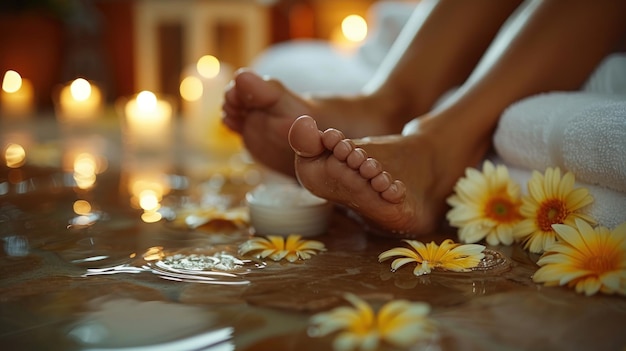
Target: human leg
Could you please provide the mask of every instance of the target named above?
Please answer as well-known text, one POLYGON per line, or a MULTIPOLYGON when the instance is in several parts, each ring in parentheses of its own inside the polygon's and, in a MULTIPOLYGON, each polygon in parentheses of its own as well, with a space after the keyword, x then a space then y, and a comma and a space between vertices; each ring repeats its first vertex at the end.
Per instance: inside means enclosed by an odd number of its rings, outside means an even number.
POLYGON ((519 0, 494 1, 488 0, 467 1, 423 0, 417 7, 414 14, 376 75, 360 95, 348 97, 325 97, 307 98, 296 95, 287 90, 277 81, 263 79, 250 72, 244 72, 237 75, 225 95, 224 114, 224 123, 240 134, 255 158, 269 167, 287 174, 293 174, 293 153, 287 143, 287 132, 292 122, 302 114, 314 115, 322 128, 335 127, 342 130, 349 138, 399 133, 408 120, 427 111, 441 94, 465 79, 505 19, 518 4, 519 0))
POLYGON ((351 208, 389 233, 396 235, 413 236, 432 232, 445 210, 445 201, 456 181, 468 166, 474 166, 481 160, 491 144, 491 133, 503 109, 515 101, 529 95, 556 89, 576 89, 626 29, 626 8, 624 3, 606 1, 592 4, 587 2, 562 2, 557 0, 530 3, 504 29, 475 72, 448 102, 407 126, 403 134, 359 139, 339 144, 326 141, 327 135, 316 130, 307 119, 295 121, 290 132, 290 141, 297 154, 296 171, 300 182, 315 194, 351 208), (387 184, 391 187, 393 177, 400 179, 392 189, 396 195, 391 202, 381 191, 382 187, 374 187, 372 173, 388 171, 387 184), (598 23, 591 38, 581 39, 580 23, 598 23), (371 165, 372 161, 364 162, 371 155, 377 162, 376 170, 364 173, 361 165, 371 165), (349 148, 352 161, 336 150, 336 145, 349 148), (584 52, 575 57, 577 46, 583 44, 584 52), (562 13, 568 18, 553 20, 562 13), (536 38, 541 33, 549 38, 536 38))

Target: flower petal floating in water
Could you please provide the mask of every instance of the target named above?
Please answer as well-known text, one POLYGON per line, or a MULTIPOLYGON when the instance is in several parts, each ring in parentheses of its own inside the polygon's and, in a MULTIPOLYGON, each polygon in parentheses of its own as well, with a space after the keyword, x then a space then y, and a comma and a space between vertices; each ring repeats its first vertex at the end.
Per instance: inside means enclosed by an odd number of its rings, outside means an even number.
POLYGON ((174 223, 193 229, 220 222, 229 223, 238 228, 242 228, 248 225, 249 221, 249 214, 246 207, 235 207, 226 209, 212 206, 208 207, 196 207, 184 208, 177 211, 174 223))
POLYGON ((482 173, 475 169, 470 168, 466 169, 466 177, 459 179, 454 189, 455 193, 447 199, 448 204, 452 206, 451 210, 447 213, 447 218, 452 226, 459 228, 459 240, 466 243, 476 243, 485 238, 489 245, 508 244, 514 243, 513 228, 522 218, 518 211, 521 204, 521 192, 518 184, 511 180, 506 167, 502 165, 495 166, 489 161, 484 161, 482 173))
POLYGON ((428 317, 431 308, 427 303, 402 300, 395 300, 387 303, 376 313, 368 303, 353 294, 345 294, 345 299, 352 303, 351 307, 346 306, 338 307, 330 311, 319 313, 310 318, 311 325, 310 334, 316 337, 322 337, 333 333, 337 333, 333 343, 333 349, 342 351, 355 350, 375 350, 380 344, 385 343, 391 346, 405 348, 422 341, 428 341, 432 339, 436 332, 435 322, 428 317))
POLYGON ((575 178, 571 172, 567 172, 561 179, 560 168, 548 168, 543 175, 535 170, 528 184, 528 195, 522 197, 522 204, 520 211, 524 219, 514 227, 514 235, 516 240, 524 242, 524 248, 534 253, 541 253, 557 239, 552 224, 564 224, 573 226, 576 218, 582 219, 591 224, 596 224, 592 217, 579 212, 582 208, 592 203, 593 199, 586 188, 574 188, 575 178))
POLYGON ((626 296, 626 221, 611 231, 605 227, 599 226, 594 229, 586 222, 577 218, 574 226, 558 224, 553 225, 558 240, 549 246, 537 262, 540 267, 533 277, 533 281, 550 286, 565 285, 575 288, 578 293, 585 293, 588 297, 600 291, 607 294, 617 293, 626 296))
POLYGON ((294 262, 299 259, 304 260, 309 259, 319 251, 325 251, 325 247, 323 243, 313 240, 301 240, 301 235, 291 234, 286 238, 279 236, 255 237, 241 244, 239 250, 241 254, 251 253, 260 258, 269 258, 275 261, 279 261, 284 258, 290 262, 294 262))
POLYGON ((413 262, 417 263, 413 273, 417 276, 431 273, 432 269, 439 269, 460 272, 466 272, 477 266, 484 257, 484 252, 485 246, 476 244, 464 244, 454 243, 451 239, 446 239, 438 246, 434 241, 427 244, 413 240, 403 240, 410 245, 413 250, 406 248, 394 248, 384 252, 379 255, 379 262, 395 256, 402 256, 392 262, 391 267, 394 271, 406 264, 413 262))

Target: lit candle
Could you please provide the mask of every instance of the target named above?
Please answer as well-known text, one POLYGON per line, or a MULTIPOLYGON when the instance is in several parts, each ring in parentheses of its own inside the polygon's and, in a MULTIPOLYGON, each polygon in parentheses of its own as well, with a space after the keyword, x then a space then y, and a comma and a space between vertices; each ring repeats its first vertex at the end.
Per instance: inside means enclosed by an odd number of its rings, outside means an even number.
POLYGON ((144 147, 151 147, 168 145, 172 130, 172 115, 173 107, 168 101, 159 99, 155 94, 149 91, 142 91, 134 98, 130 100, 125 104, 124 109, 126 124, 126 136, 131 143, 144 147))
POLYGON ((34 94, 32 85, 29 80, 23 79, 18 72, 9 69, 4 75, 2 85, 2 90, 0 93, 0 102, 2 114, 8 116, 27 116, 34 111, 34 94))
POLYGON ((344 51, 351 54, 365 39, 367 36, 367 23, 364 18, 356 14, 352 14, 345 17, 342 21, 341 25, 335 28, 331 34, 330 42, 340 51, 344 51))
POLYGON ((62 121, 83 121, 92 120, 101 114, 103 101, 101 91, 98 86, 82 78, 78 78, 63 87, 60 92, 57 108, 57 117, 62 121))
POLYGON ((180 86, 180 93, 182 97, 186 140, 196 146, 206 147, 211 151, 216 151, 230 153, 240 149, 240 143, 235 134, 226 128, 221 121, 221 113, 225 89, 232 76, 232 69, 227 65, 223 64, 215 57, 211 55, 205 55, 199 59, 197 63, 184 71, 180 86))

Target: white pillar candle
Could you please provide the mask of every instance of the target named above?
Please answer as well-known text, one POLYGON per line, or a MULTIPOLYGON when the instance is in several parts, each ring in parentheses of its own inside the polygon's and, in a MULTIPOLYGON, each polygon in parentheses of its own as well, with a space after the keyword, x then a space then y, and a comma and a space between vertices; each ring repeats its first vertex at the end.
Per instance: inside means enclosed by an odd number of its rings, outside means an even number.
POLYGON ((34 92, 33 87, 30 81, 22 78, 18 72, 11 70, 4 73, 2 84, 2 89, 0 92, 0 103, 2 115, 12 117, 27 117, 34 112, 35 108, 34 99, 34 92))
POLYGON ((143 148, 161 147, 169 144, 172 133, 172 118, 173 108, 171 103, 165 100, 158 99, 156 95, 149 91, 141 91, 136 97, 131 99, 125 104, 124 109, 126 131, 125 136, 129 142, 143 148))
POLYGON ((57 116, 60 121, 69 122, 82 122, 92 120, 96 118, 102 113, 103 101, 101 90, 98 86, 82 78, 78 78, 61 88, 57 104, 57 116))
POLYGON ((211 55, 205 55, 199 59, 195 65, 186 68, 183 73, 180 88, 183 105, 185 139, 195 147, 200 147, 209 151, 216 151, 224 153, 231 153, 240 149, 240 143, 238 138, 222 124, 221 120, 225 89, 232 77, 232 69, 227 65, 222 63, 215 57, 211 55))

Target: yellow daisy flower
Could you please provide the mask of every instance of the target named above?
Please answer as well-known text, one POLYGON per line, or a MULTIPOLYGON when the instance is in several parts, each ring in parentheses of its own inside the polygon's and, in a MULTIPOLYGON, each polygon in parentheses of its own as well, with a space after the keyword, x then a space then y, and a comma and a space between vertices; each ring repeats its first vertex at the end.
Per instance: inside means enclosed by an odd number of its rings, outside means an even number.
POLYGON ((378 258, 380 262, 395 256, 404 256, 394 260, 391 265, 392 270, 396 270, 407 263, 414 262, 418 263, 413 273, 417 276, 431 273, 433 268, 458 272, 463 272, 468 271, 477 266, 484 257, 483 251, 486 246, 475 244, 463 244, 454 243, 451 239, 447 239, 442 242, 440 246, 433 242, 426 244, 413 240, 403 240, 410 245, 413 250, 406 248, 394 248, 381 253, 378 258))
POLYGON ((601 226, 593 228, 586 222, 577 218, 574 226, 558 224, 552 225, 559 239, 549 246, 537 262, 541 267, 533 276, 533 281, 550 286, 565 285, 575 288, 578 293, 585 293, 588 297, 600 291, 604 293, 626 295, 626 221, 611 231, 605 227, 601 226))
POLYGON ((275 261, 279 261, 284 258, 290 262, 294 262, 299 259, 305 260, 309 259, 319 251, 325 251, 325 247, 322 242, 311 240, 301 240, 301 235, 291 234, 286 238, 279 236, 267 236, 267 238, 257 237, 251 239, 240 245, 239 252, 243 255, 249 253, 253 253, 259 258, 264 258, 268 257, 275 261))
POLYGON ((359 350, 376 350, 381 343, 385 343, 395 347, 405 348, 415 344, 420 341, 430 340, 435 334, 436 330, 434 322, 427 317, 430 311, 430 306, 422 302, 412 302, 405 300, 396 300, 386 303, 376 314, 368 303, 353 294, 346 294, 345 299, 349 301, 354 307, 338 307, 330 311, 317 314, 311 317, 311 323, 310 336, 320 337, 339 332, 333 342, 333 348, 338 351, 359 350))
POLYGON ((485 239, 489 245, 496 245, 500 244, 509 245, 514 243, 513 228, 522 218, 519 212, 521 192, 518 184, 510 179, 507 168, 502 165, 495 166, 489 161, 484 161, 482 172, 471 168, 466 169, 466 177, 459 179, 454 189, 454 194, 447 199, 447 203, 453 208, 447 213, 447 218, 452 226, 459 228, 458 236, 461 242, 470 243, 475 243, 485 239))
POLYGON ((577 212, 582 208, 592 203, 593 199, 585 188, 574 188, 575 178, 571 172, 567 172, 561 179, 560 168, 548 168, 543 175, 535 170, 528 184, 528 195, 522 197, 522 204, 520 211, 524 218, 514 229, 514 238, 524 243, 524 248, 534 253, 541 253, 556 240, 556 235, 553 229, 552 224, 565 224, 573 226, 576 218, 582 219, 591 224, 596 224, 590 216, 577 212))

